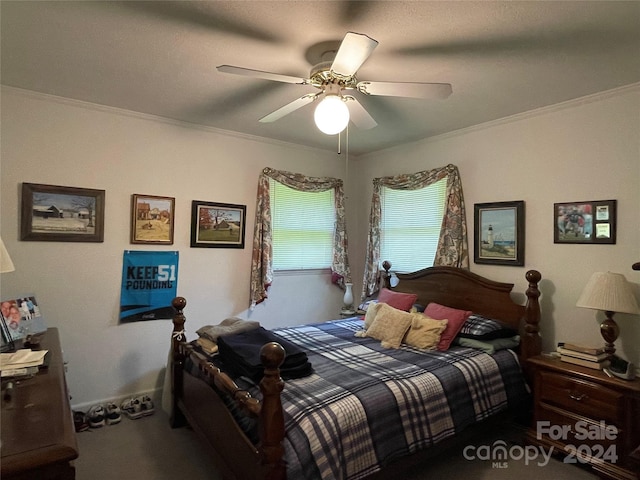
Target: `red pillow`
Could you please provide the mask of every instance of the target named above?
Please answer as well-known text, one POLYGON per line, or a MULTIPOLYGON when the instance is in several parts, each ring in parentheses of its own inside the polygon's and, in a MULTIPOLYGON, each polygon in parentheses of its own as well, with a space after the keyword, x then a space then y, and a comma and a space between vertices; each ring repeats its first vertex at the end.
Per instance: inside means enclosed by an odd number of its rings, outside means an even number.
POLYGON ((382 288, 378 296, 378 303, 385 303, 399 310, 409 312, 414 304, 416 303, 418 296, 415 294, 396 292, 390 290, 386 288, 382 288))
POLYGON ((473 313, 470 311, 466 311, 445 306, 435 303, 430 303, 425 310, 424 314, 434 319, 438 319, 440 320, 447 319, 448 323, 446 328, 442 333, 437 348, 440 351, 444 351, 448 349, 452 341, 462 328, 466 320, 473 313))

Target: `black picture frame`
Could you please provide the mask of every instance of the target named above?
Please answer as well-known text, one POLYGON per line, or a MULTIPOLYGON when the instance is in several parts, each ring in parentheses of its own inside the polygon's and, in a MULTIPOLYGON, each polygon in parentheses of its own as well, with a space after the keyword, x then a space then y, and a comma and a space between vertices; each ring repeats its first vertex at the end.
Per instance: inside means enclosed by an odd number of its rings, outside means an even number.
POLYGON ((523 266, 525 258, 525 201, 511 201, 507 202, 479 203, 474 205, 474 229, 475 233, 474 246, 474 261, 478 264, 505 265, 510 266, 523 266))
POLYGON ((245 244, 246 205, 199 201, 193 200, 192 205, 191 238, 191 247, 218 248, 236 248, 243 249, 245 244))
POLYGON ((104 232, 105 190, 29 183, 22 183, 21 201, 21 240, 30 241, 83 242, 104 242, 104 232))
POLYGON ((597 201, 585 201, 554 203, 554 244, 616 244, 616 232, 617 200, 599 200, 597 201))
POLYGON ((6 322, 4 316, 0 313, 0 352, 11 352, 15 350, 15 343, 10 333, 6 322))

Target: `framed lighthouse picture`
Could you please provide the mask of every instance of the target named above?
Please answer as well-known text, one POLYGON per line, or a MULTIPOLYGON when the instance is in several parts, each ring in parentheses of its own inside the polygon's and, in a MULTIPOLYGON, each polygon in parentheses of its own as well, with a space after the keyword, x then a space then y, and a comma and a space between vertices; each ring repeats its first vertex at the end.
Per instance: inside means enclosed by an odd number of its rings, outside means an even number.
POLYGON ((486 264, 520 266, 524 266, 525 238, 525 208, 524 201, 484 203, 474 205, 474 227, 475 232, 474 247, 474 261, 478 264, 486 264))

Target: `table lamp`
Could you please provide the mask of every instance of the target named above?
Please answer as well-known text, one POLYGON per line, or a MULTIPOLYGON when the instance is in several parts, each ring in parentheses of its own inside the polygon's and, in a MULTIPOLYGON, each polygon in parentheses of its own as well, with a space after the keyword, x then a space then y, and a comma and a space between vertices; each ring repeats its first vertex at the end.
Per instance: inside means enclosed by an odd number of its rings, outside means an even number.
POLYGON ((601 333, 605 341, 605 352, 611 356, 615 351, 614 343, 619 333, 619 328, 613 318, 614 313, 640 314, 640 309, 630 286, 623 274, 608 272, 596 272, 591 277, 578 300, 576 305, 580 307, 604 311, 606 316, 600 327, 601 333))
POLYGON ((14 265, 4 244, 0 236, 0 273, 4 273, 16 271, 14 265))

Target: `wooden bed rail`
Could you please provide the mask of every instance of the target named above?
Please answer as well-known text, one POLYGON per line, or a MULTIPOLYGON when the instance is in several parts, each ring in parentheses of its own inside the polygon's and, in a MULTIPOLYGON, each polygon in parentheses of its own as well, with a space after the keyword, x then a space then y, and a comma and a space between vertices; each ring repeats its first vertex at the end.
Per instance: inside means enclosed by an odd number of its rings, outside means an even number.
POLYGON ((261 348, 260 355, 261 362, 264 367, 264 375, 259 385, 262 395, 262 401, 251 396, 249 392, 240 388, 229 376, 211 363, 187 342, 184 332, 185 317, 183 312, 187 302, 183 297, 177 297, 171 302, 175 312, 173 319, 171 376, 172 380, 171 390, 172 400, 171 425, 175 427, 185 423, 178 405, 182 391, 184 379, 184 363, 188 357, 197 364, 199 369, 211 380, 220 391, 229 395, 246 414, 259 419, 260 428, 259 433, 260 443, 258 447, 262 464, 268 472, 268 479, 278 480, 286 478, 286 467, 284 461, 284 448, 282 443, 285 436, 284 418, 281 400, 281 393, 284 387, 279 368, 285 359, 285 349, 276 342, 267 343, 261 348))

